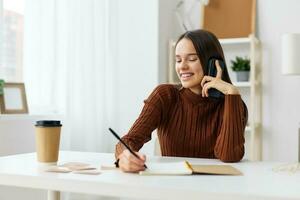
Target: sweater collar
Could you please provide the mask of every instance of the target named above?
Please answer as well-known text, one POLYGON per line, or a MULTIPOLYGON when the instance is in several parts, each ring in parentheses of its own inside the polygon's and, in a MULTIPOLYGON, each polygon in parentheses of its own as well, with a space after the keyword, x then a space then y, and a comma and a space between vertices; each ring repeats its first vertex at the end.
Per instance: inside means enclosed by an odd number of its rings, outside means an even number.
POLYGON ((183 96, 184 97, 188 100, 194 104, 203 103, 210 101, 208 100, 210 99, 206 97, 202 97, 202 96, 200 93, 199 95, 193 92, 188 88, 182 88, 182 92, 183 96))

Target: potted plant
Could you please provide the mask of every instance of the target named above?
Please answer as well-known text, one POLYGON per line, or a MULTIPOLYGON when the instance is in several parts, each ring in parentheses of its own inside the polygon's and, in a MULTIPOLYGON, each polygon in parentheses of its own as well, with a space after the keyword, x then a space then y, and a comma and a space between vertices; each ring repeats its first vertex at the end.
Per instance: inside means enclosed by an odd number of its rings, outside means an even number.
POLYGON ((232 70, 236 72, 237 76, 237 81, 248 81, 249 79, 250 63, 250 59, 237 56, 236 56, 235 60, 231 60, 232 67, 231 65, 232 70))

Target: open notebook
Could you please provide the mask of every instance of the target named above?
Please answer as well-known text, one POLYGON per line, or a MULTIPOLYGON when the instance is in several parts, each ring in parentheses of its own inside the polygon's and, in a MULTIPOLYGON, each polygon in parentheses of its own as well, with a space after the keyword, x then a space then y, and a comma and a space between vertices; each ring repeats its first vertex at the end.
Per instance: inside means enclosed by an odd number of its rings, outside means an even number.
POLYGON ((230 165, 193 165, 186 161, 181 161, 183 162, 167 163, 147 163, 148 168, 144 171, 139 172, 140 175, 182 175, 201 174, 222 175, 242 175, 242 172, 230 165))

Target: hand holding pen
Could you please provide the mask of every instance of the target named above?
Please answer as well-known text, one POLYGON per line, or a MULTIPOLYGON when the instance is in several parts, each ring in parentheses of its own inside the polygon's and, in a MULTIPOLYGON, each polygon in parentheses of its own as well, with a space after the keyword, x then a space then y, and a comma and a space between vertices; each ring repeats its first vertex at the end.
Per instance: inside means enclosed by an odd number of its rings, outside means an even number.
POLYGON ((123 144, 126 149, 119 155, 119 166, 121 170, 128 172, 136 172, 144 170, 144 169, 148 167, 145 165, 146 157, 146 156, 140 153, 132 151, 130 147, 121 139, 117 133, 110 128, 109 127, 109 131, 123 144))

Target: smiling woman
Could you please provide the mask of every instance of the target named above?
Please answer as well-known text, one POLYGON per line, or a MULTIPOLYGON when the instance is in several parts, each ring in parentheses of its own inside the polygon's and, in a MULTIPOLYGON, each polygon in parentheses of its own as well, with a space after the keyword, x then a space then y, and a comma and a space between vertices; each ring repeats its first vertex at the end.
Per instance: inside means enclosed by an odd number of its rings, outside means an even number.
POLYGON ((210 32, 203 30, 197 30, 193 31, 188 31, 179 37, 175 47, 176 64, 175 65, 176 71, 181 83, 180 85, 164 84, 157 86, 145 101, 145 105, 140 115, 127 134, 122 138, 125 143, 139 155, 139 159, 135 157, 119 143, 116 147, 116 156, 118 165, 123 171, 132 172, 140 171, 145 169, 146 156, 138 152, 143 145, 150 140, 152 131, 156 128, 161 148, 162 156, 190 157, 205 158, 217 158, 225 162, 236 162, 242 159, 244 152, 244 132, 248 116, 247 113, 247 108, 242 100, 237 88, 231 84, 227 69, 225 64, 221 67, 218 60, 225 61, 223 51, 219 42, 215 35, 210 32), (217 60, 211 67, 216 68, 216 76, 209 76, 208 62, 213 58, 217 60), (214 89, 225 95, 217 98, 210 96, 208 90, 214 89))
POLYGON ((203 78, 204 77, 204 73, 202 69, 201 64, 198 58, 197 53, 195 49, 191 40, 184 38, 182 40, 177 43, 176 50, 176 70, 177 74, 179 77, 183 87, 188 88, 190 88, 194 93, 199 94, 201 93, 201 85, 199 84, 203 78))

